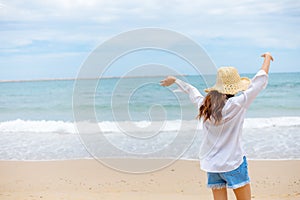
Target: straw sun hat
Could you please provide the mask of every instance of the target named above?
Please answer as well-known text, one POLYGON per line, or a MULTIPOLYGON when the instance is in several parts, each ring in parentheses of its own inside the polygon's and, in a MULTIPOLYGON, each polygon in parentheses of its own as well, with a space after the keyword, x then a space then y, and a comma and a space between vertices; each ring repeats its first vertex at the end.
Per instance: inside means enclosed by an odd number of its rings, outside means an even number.
POLYGON ((213 87, 205 89, 205 92, 209 92, 213 90, 217 90, 219 92, 223 94, 229 94, 234 95, 239 92, 242 91, 246 90, 249 86, 251 82, 249 78, 245 77, 240 77, 240 76, 236 68, 232 67, 222 67, 218 69, 217 76, 216 84, 213 87))

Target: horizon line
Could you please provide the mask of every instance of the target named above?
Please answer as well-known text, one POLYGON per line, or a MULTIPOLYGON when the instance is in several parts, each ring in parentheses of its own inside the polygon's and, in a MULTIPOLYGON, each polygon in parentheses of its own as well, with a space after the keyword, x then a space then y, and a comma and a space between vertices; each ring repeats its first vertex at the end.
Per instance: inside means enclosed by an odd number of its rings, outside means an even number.
MULTIPOLYGON (((47 81, 62 81, 83 80, 89 80, 102 79, 106 79, 129 78, 139 78, 143 77, 147 78, 156 77, 165 77, 165 75, 155 75, 151 76, 116 76, 107 76, 99 78, 98 77, 84 78, 78 78, 74 77, 70 78, 51 78, 33 79, 27 79, 9 80, 0 80, 0 83, 11 82, 30 82, 47 81)), ((182 74, 179 76, 197 76, 195 75, 190 75, 182 74)), ((178 73, 177 75, 171 74, 169 75, 172 76, 178 76, 178 73)))
MULTIPOLYGON (((50 78, 32 79, 27 79, 9 80, 0 80, 0 83, 26 82, 31 82, 48 81, 65 81, 84 80, 90 80, 101 79, 105 79, 124 78, 139 78, 143 77, 147 78, 158 77, 164 77, 168 75, 150 75, 148 76, 107 76, 99 78, 98 77, 84 78, 69 77, 63 78, 50 78)), ((179 74, 173 75, 175 74, 168 74, 171 76, 200 76, 196 74, 179 74)), ((300 73, 300 71, 296 72, 272 72, 268 74, 290 73, 300 73)), ((244 74, 256 74, 254 73, 240 73, 241 75, 244 74)), ((207 75, 216 75, 214 74, 204 74, 207 75)))

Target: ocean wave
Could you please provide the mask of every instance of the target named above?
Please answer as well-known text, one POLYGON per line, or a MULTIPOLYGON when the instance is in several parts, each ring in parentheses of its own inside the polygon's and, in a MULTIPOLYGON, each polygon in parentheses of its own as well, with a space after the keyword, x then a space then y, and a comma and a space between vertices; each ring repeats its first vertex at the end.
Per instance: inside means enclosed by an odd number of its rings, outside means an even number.
MULTIPOLYGON (((202 134, 195 134, 195 129, 201 129, 196 120, 183 121, 179 120, 171 120, 173 121, 160 122, 140 121, 134 122, 126 121, 118 122, 106 121, 97 123, 104 133, 106 140, 100 140, 97 134, 88 135, 89 141, 97 141, 96 149, 100 148, 98 158, 127 158, 130 156, 137 156, 137 158, 177 158, 182 149, 186 148, 185 144, 191 144, 186 152, 182 155, 181 159, 198 159, 199 149, 202 139, 202 134), (132 135, 138 138, 123 134, 122 129, 132 129, 136 132, 132 135), (162 154, 155 154, 155 157, 151 157, 153 152, 158 152, 166 148, 170 148, 162 154), (120 152, 112 151, 111 147, 116 147, 121 150, 120 152), (153 131, 161 131, 161 134, 153 135, 153 131), (183 131, 183 134, 177 134, 178 131, 183 131), (109 140, 110 145, 104 142, 109 140)), ((18 119, 19 120, 8 121, 0 123, 0 134, 1 138, 0 143, 0 160, 50 160, 73 159, 91 158, 91 155, 85 150, 85 145, 77 133, 74 122, 54 121, 29 121, 18 119)), ((276 118, 249 118, 245 119, 243 140, 245 149, 249 158, 254 159, 299 159, 300 151, 300 117, 280 117, 276 118)), ((84 128, 91 126, 90 122, 79 122, 86 132, 90 133, 94 130, 89 130, 84 128)))
MULTIPOLYGON (((169 120, 167 121, 116 121, 118 122, 111 121, 107 121, 99 122, 98 125, 103 133, 109 133, 129 131, 158 132, 168 132, 187 131, 191 131, 201 129, 201 124, 196 120, 169 120)), ((90 122, 79 122, 75 125, 75 122, 55 121, 37 120, 38 121, 30 120, 24 120, 18 119, 16 120, 0 122, 0 133, 24 133, 28 132, 33 133, 51 133, 72 134, 77 133, 76 125, 83 126, 90 127, 90 122)), ((295 127, 300 126, 300 117, 273 117, 271 118, 246 118, 244 124, 245 129, 257 128, 280 127, 295 127)), ((94 132, 94 130, 88 130, 87 128, 86 132, 94 132)))
POLYGON ((300 117, 272 117, 270 118, 246 118, 244 124, 243 128, 260 128, 277 127, 289 127, 300 126, 300 117))

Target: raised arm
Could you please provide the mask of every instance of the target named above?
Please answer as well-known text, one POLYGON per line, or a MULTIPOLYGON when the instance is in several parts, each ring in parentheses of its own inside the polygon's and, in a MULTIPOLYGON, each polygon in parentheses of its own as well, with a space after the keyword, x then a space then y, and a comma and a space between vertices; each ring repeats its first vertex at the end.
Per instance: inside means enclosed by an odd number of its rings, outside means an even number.
POLYGON ((193 86, 179 79, 176 79, 176 77, 170 76, 168 76, 168 77, 160 82, 162 86, 169 86, 173 84, 174 83, 176 83, 180 90, 188 94, 191 101, 194 105, 195 104, 198 108, 201 101, 203 98, 203 97, 199 91, 193 86))
POLYGON ((260 56, 265 58, 263 64, 261 68, 263 70, 268 74, 269 73, 270 61, 273 61, 274 60, 272 56, 269 52, 267 52, 263 54, 260 56))
POLYGON ((254 100, 259 93, 260 92, 267 86, 268 80, 268 74, 270 65, 270 61, 273 61, 273 59, 272 55, 268 52, 263 54, 260 56, 265 58, 261 68, 253 78, 252 77, 251 83, 249 87, 246 91, 242 92, 242 94, 234 98, 234 100, 244 107, 248 108, 250 105, 254 100))

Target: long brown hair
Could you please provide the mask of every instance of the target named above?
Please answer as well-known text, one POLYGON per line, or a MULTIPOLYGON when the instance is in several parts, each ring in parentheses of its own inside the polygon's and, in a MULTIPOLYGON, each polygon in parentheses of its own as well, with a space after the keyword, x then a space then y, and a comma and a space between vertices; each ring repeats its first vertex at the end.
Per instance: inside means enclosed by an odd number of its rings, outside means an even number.
POLYGON ((213 118, 214 124, 217 124, 221 122, 222 118, 222 110, 225 104, 225 100, 229 98, 235 96, 233 95, 228 95, 217 92, 219 91, 213 90, 206 95, 206 96, 202 104, 199 109, 199 113, 197 117, 198 119, 203 118, 204 123, 207 120, 212 120, 213 118))

